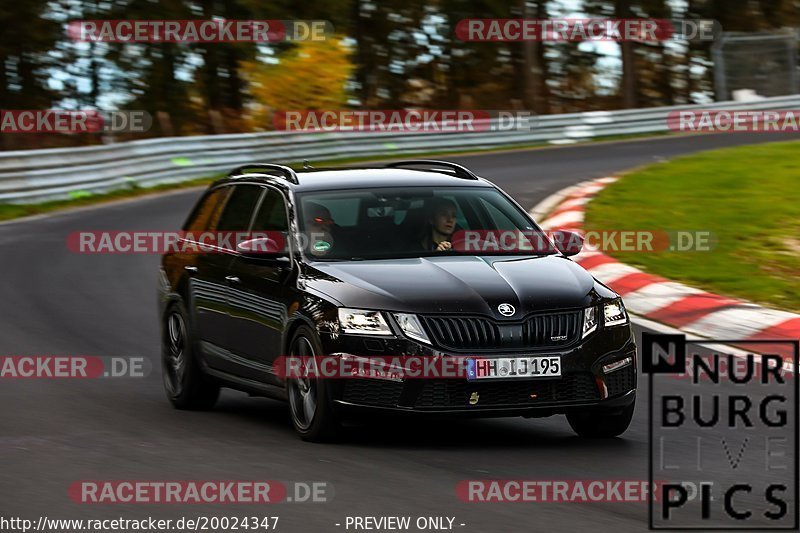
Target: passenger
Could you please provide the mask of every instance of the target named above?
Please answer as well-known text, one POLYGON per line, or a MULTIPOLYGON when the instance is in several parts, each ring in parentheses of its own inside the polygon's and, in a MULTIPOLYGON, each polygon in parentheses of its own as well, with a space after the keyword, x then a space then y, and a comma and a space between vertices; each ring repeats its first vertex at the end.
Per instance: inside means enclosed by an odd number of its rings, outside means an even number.
POLYGON ((457 215, 457 206, 453 201, 442 198, 434 198, 431 203, 430 214, 427 225, 423 233, 420 243, 424 251, 446 251, 452 249, 452 237, 457 227, 456 221, 457 215))

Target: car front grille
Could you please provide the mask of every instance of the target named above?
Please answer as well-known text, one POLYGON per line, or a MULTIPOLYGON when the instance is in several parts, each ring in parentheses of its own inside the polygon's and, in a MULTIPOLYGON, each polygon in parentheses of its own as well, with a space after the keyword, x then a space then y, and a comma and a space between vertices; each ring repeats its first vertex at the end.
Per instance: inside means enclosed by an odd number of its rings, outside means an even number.
POLYGON ((620 395, 626 393, 635 388, 636 384, 636 370, 632 364, 628 366, 615 371, 606 376, 605 381, 609 397, 620 395))
POLYGON ((453 350, 498 349, 518 349, 555 348, 569 345, 578 339, 582 315, 581 310, 556 313, 533 315, 522 322, 504 323, 483 317, 442 316, 436 315, 423 316, 424 325, 435 343, 442 348, 453 350))
POLYGON ((350 403, 362 405, 393 407, 398 404, 403 388, 403 383, 392 381, 376 379, 347 379, 344 387, 343 400, 350 403))
POLYGON ((527 407, 545 403, 567 403, 596 401, 600 399, 599 391, 592 373, 585 372, 565 375, 562 379, 481 382, 469 382, 461 380, 437 380, 426 382, 424 387, 415 404, 416 408, 461 408, 487 406, 520 406, 527 407))

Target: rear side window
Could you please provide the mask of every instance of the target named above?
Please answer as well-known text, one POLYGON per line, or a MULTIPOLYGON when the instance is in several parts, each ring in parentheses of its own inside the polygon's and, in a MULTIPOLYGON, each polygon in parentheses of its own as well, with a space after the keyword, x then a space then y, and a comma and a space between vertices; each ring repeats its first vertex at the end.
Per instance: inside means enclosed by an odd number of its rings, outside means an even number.
POLYGON ((282 195, 278 191, 271 189, 267 189, 253 224, 252 231, 279 231, 283 232, 288 230, 288 222, 284 199, 282 195))
POLYGON ((183 229, 187 231, 200 232, 214 229, 220 213, 231 188, 226 187, 216 189, 207 194, 196 206, 189 218, 185 224, 183 229))
POLYGON ((230 194, 216 228, 219 231, 247 231, 257 203, 263 191, 261 187, 254 185, 236 185, 230 194))

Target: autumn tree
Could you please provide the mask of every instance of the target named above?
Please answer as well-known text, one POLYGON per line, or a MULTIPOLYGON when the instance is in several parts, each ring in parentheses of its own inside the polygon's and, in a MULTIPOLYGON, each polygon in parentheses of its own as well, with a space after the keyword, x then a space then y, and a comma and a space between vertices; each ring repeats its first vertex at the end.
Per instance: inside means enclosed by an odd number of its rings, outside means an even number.
POLYGON ((353 51, 339 36, 320 41, 300 41, 277 57, 277 62, 271 63, 257 60, 243 62, 241 66, 242 73, 248 84, 248 93, 252 101, 246 118, 253 129, 260 130, 270 129, 273 115, 276 111, 302 110, 342 109, 347 107, 349 96, 347 85, 355 70, 352 60, 353 51))

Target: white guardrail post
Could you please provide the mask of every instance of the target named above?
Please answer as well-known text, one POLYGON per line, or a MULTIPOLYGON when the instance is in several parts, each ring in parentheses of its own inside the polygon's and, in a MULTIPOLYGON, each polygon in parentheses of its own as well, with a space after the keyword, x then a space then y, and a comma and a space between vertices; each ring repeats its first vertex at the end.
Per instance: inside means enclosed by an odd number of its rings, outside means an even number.
POLYGON ((566 143, 593 138, 634 134, 669 132, 667 121, 669 113, 680 110, 779 110, 800 109, 800 94, 745 102, 726 102, 697 106, 683 106, 539 116, 530 130, 441 133, 297 133, 277 132, 150 139, 101 146, 0 152, 0 203, 26 203, 66 198, 82 193, 103 192, 135 185, 145 187, 166 183, 174 183, 221 173, 241 164, 262 161, 287 162, 331 160, 368 156, 392 157, 424 152, 511 147, 518 145, 541 143, 566 143))

